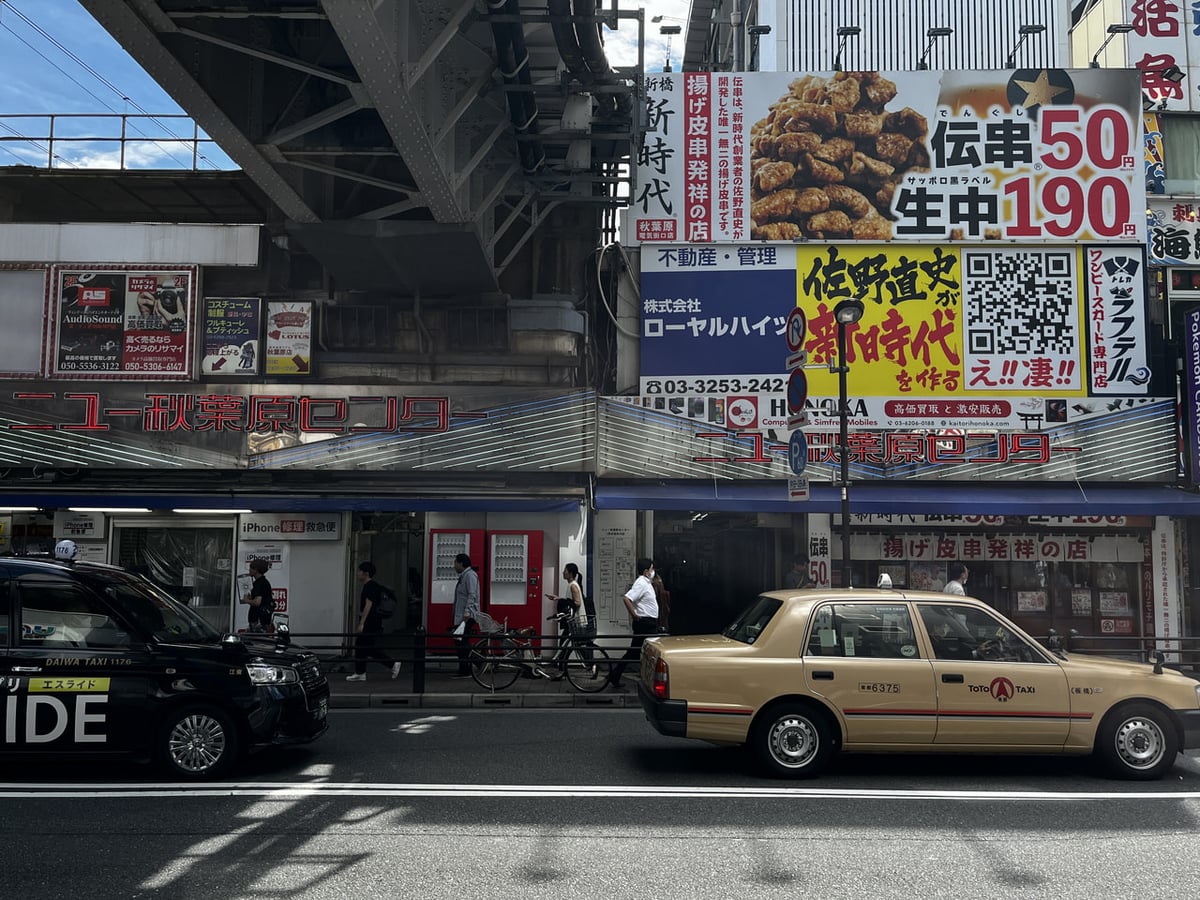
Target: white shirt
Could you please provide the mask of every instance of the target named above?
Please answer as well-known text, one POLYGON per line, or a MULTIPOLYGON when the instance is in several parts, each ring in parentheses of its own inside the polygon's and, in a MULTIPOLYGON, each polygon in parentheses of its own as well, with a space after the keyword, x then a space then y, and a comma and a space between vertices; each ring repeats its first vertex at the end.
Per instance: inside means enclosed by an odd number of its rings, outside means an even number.
POLYGON ((944 587, 943 592, 949 594, 965 596, 965 590, 963 584, 957 580, 950 580, 944 587))
POLYGON ((650 579, 643 575, 639 575, 625 596, 632 603, 635 616, 639 618, 658 618, 659 613, 656 594, 650 579))

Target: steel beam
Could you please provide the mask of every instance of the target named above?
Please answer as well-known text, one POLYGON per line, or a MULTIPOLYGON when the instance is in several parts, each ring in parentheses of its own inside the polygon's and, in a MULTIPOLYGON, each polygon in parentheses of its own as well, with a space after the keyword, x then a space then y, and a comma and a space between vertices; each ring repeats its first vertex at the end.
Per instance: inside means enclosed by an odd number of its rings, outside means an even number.
POLYGON ((246 173, 288 218, 300 223, 317 223, 320 218, 254 144, 217 106, 212 98, 162 42, 143 17, 129 5, 108 0, 80 0, 81 4, 121 45, 142 67, 200 126, 246 173))
POLYGON ((384 33, 370 5, 358 0, 321 0, 322 6, 369 95, 382 122, 401 154, 435 220, 444 223, 465 223, 467 216, 456 195, 450 176, 443 167, 416 102, 405 82, 394 44, 384 33))

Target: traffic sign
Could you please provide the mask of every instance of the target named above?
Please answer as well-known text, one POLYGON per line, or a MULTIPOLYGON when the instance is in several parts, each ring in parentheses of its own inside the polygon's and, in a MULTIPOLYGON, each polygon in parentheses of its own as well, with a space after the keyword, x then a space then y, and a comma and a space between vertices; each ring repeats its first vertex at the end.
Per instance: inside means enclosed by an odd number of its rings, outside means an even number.
POLYGON ((794 501, 805 501, 809 500, 809 481, 807 477, 803 476, 796 476, 788 478, 788 499, 794 501))
POLYGON ((807 319, 803 310, 799 307, 795 307, 790 312, 787 319, 785 335, 789 353, 796 353, 803 348, 807 334, 807 319))
POLYGON ((797 476, 802 475, 806 469, 808 454, 808 444, 804 431, 793 431, 789 440, 789 466, 792 473, 797 476))
POLYGON ((788 355, 785 361, 785 369, 790 370, 804 368, 808 362, 808 352, 805 348, 799 351, 788 355))
POLYGON ((804 411, 808 393, 808 384, 807 377, 804 371, 800 369, 790 371, 787 388, 787 405, 789 415, 798 415, 804 411))

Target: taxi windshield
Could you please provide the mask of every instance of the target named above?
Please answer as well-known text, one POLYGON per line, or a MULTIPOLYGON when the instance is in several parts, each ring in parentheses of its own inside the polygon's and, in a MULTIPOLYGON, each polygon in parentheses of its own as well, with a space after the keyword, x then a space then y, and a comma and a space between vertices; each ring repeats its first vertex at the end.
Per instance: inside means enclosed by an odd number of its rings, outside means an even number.
POLYGON ((762 596, 750 605, 724 630, 723 635, 728 638, 752 645, 770 620, 782 605, 781 601, 762 596))
POLYGON ((124 615, 160 641, 172 643, 209 643, 219 641, 221 636, 208 622, 185 606, 179 603, 142 577, 118 571, 88 573, 92 582, 124 615))

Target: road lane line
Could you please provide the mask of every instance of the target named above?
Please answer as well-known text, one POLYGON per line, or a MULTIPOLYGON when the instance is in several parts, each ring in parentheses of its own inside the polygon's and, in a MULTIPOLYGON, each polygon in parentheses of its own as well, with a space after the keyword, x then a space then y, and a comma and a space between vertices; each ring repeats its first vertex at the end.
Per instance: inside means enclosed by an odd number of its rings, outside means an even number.
POLYGON ((607 785, 495 785, 328 783, 249 783, 123 785, 88 784, 55 786, 0 782, 0 800, 42 798, 68 799, 87 798, 124 799, 186 797, 263 797, 280 799, 336 796, 359 797, 408 797, 515 798, 764 799, 838 799, 984 801, 1009 802, 1056 801, 1168 800, 1174 802, 1200 800, 1200 791, 1080 791, 885 789, 844 789, 821 787, 683 787, 607 785))

